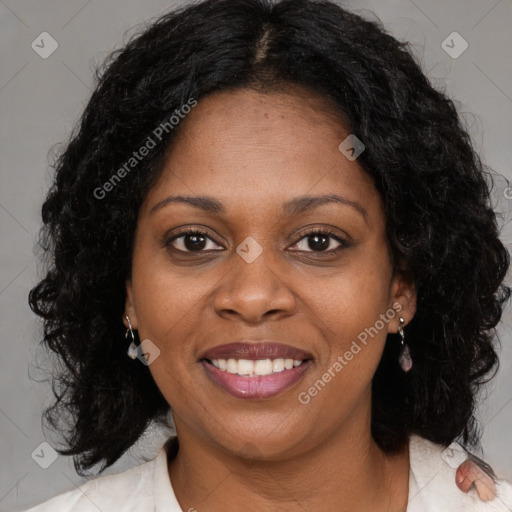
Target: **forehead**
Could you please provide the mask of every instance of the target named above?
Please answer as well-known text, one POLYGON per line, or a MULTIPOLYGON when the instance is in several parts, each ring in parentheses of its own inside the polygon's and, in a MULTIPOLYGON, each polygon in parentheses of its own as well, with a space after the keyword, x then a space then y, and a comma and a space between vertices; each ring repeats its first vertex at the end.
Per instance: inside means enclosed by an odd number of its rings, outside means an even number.
POLYGON ((380 198, 371 178, 355 161, 351 161, 337 148, 350 133, 342 123, 339 115, 328 102, 301 89, 296 89, 289 93, 263 93, 250 90, 244 90, 215 93, 200 100, 198 104, 182 122, 179 135, 170 149, 160 177, 147 196, 146 207, 150 208, 170 194, 205 195, 217 197, 228 207, 240 212, 250 206, 265 208, 283 204, 296 197, 305 195, 338 194, 358 202, 364 201, 371 208, 380 208, 380 198))

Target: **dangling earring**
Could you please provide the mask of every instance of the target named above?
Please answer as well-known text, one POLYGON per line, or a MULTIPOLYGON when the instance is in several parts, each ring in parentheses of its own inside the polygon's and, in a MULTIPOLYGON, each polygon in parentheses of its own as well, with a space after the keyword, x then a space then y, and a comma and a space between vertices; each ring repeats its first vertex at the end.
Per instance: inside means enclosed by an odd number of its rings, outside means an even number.
POLYGON ((405 322, 404 318, 399 317, 399 321, 400 323, 398 329, 401 339, 402 350, 399 356, 399 362, 400 366, 404 372, 409 372, 411 369, 413 364, 408 345, 404 343, 404 339, 405 339, 403 327, 405 322))
POLYGON ((128 316, 124 316, 127 320, 129 327, 126 331, 125 336, 125 338, 128 338, 128 334, 130 333, 132 340, 127 353, 130 358, 135 359, 137 358, 138 352, 138 348, 135 343, 135 337, 132 328, 130 320, 128 316))

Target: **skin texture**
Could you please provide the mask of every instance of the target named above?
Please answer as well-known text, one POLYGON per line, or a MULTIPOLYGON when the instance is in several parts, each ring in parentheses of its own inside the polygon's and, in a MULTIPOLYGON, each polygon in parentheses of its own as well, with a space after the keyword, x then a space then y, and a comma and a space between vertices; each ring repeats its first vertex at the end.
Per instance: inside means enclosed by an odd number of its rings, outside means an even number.
MULTIPOLYGON (((298 402, 297 394, 306 390, 349 349, 356 336, 399 302, 406 326, 416 312, 415 288, 399 275, 393 275, 385 235, 385 218, 381 199, 370 178, 355 161, 349 161, 337 148, 350 132, 326 112, 322 100, 300 90, 300 95, 241 91, 210 94, 182 123, 180 136, 170 150, 162 174, 148 194, 139 212, 131 279, 126 283, 127 295, 125 311, 142 340, 150 339, 162 353, 148 368, 172 409, 181 447, 175 459, 169 461, 169 473, 181 508, 213 511, 239 508, 247 510, 297 510, 298 504, 306 510, 404 511, 407 503, 409 462, 407 450, 394 456, 384 455, 370 434, 371 382, 389 332, 397 333, 399 315, 395 315, 307 406, 298 402), (313 365, 294 386, 274 398, 262 400, 238 400, 213 383, 198 360, 204 351, 220 344, 242 339, 280 341, 312 353, 313 365), (359 204, 365 214, 352 206, 330 203, 300 214, 284 215, 281 204, 299 196, 335 193, 359 204), (336 255, 323 255, 303 233, 306 229, 330 227, 351 245, 338 249, 336 255), (211 196, 225 204, 225 213, 208 213, 186 204, 172 203, 151 212, 155 205, 171 195, 211 196), (209 237, 202 248, 206 255, 186 253, 185 237, 164 245, 186 225, 206 230, 209 237), (264 250, 256 260, 248 264, 235 250, 250 235, 264 250)), ((328 251, 341 245, 331 237, 328 251)))

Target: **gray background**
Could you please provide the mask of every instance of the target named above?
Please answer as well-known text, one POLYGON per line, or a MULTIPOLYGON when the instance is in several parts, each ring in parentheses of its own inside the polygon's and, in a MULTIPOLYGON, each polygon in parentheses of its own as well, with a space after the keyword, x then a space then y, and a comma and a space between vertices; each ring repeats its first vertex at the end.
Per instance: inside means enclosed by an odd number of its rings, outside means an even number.
MULTIPOLYGON (((38 463, 50 462, 51 448, 37 448, 44 440, 57 447, 58 438, 50 432, 43 432, 40 419, 42 409, 51 399, 49 388, 36 364, 47 364, 37 348, 39 323, 27 306, 27 293, 37 280, 38 274, 33 247, 40 224, 40 207, 49 184, 48 151, 54 143, 65 141, 91 93, 93 68, 113 49, 120 47, 135 25, 161 14, 178 3, 164 0, 0 0, 0 141, 1 182, 0 201, 0 325, 2 353, 1 361, 0 428, 2 433, 0 451, 0 511, 21 510, 80 484, 70 458, 60 456, 45 470, 38 463), (45 30, 58 42, 58 49, 45 60, 31 48, 31 43, 45 30)), ((371 17, 373 10, 396 37, 410 41, 426 73, 437 87, 444 89, 456 100, 484 162, 502 176, 497 181, 495 196, 498 208, 503 211, 503 239, 509 245, 512 241, 510 217, 512 190, 507 191, 508 179, 512 179, 512 69, 510 56, 512 48, 512 0, 358 0, 345 2, 349 8, 371 17), (440 44, 455 30, 468 42, 468 49, 457 58, 449 56, 440 44)), ((488 388, 487 399, 479 410, 483 428, 483 455, 500 476, 512 480, 512 315, 508 309, 500 326, 502 362, 498 376, 488 388)), ((141 461, 139 455, 154 456, 169 433, 153 430, 106 474, 120 472, 141 461)), ((452 52, 461 48, 460 41, 447 39, 452 52)))

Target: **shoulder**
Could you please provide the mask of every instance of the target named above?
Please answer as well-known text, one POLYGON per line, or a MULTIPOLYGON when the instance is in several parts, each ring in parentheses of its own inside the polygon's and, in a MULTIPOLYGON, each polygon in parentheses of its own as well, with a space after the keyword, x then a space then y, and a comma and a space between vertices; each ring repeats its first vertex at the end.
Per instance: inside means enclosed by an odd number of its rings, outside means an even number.
POLYGON ((146 510, 140 506, 147 503, 152 505, 152 497, 148 492, 151 475, 155 465, 153 460, 136 466, 124 472, 115 475, 101 476, 85 482, 76 488, 56 496, 26 511, 27 512, 83 512, 97 510, 104 512, 125 512, 139 510, 146 510))
POLYGON ((468 452, 456 442, 447 447, 439 445, 419 436, 414 435, 410 436, 410 485, 409 504, 411 512, 426 512, 442 510, 456 512, 460 511, 487 512, 512 512, 512 484, 504 480, 495 480, 496 496, 492 501, 482 502, 475 490, 471 490, 466 494, 459 490, 455 481, 456 471, 460 464, 468 458, 468 452))
POLYGON ((138 512, 153 511, 157 509, 157 501, 162 500, 166 503, 168 512, 180 511, 180 508, 175 509, 176 502, 168 476, 166 450, 167 442, 154 459, 140 464, 128 470, 118 474, 101 476, 85 482, 76 488, 58 495, 24 512, 96 512, 100 510, 104 512, 138 512))

